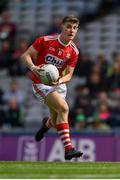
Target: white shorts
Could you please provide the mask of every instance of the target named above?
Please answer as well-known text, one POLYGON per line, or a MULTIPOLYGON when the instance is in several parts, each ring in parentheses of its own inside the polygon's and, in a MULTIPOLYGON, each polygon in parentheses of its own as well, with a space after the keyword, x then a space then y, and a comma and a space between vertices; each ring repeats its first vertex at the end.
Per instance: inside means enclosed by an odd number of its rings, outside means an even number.
POLYGON ((33 83, 32 85, 33 91, 35 95, 40 101, 44 101, 44 98, 50 93, 54 91, 57 91, 60 95, 61 93, 61 96, 65 99, 67 93, 67 89, 66 84, 62 84, 58 86, 50 86, 43 84, 39 83, 41 84, 37 84, 33 83))

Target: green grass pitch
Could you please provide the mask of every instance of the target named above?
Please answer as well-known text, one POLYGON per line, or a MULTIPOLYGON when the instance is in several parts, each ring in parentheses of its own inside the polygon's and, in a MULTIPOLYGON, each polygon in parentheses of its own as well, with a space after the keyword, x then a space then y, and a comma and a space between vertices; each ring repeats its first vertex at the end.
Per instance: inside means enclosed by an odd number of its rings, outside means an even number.
POLYGON ((96 178, 103 179, 120 179, 120 162, 26 162, 0 161, 0 179, 7 179, 7 178, 11 179, 18 178, 16 179, 22 178, 35 179, 95 179, 93 178, 98 179, 96 178))

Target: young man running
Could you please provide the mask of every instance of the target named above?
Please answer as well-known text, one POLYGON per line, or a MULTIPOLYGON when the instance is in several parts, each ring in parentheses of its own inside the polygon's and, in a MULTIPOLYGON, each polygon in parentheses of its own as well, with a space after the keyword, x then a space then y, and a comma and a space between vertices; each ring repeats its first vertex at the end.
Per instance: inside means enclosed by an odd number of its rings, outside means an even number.
POLYGON ((66 84, 72 77, 75 66, 77 62, 79 53, 73 41, 74 37, 75 37, 79 27, 79 21, 76 16, 69 15, 71 16, 65 16, 62 21, 61 26, 61 33, 52 35, 42 36, 36 39, 35 41, 27 50, 22 56, 23 63, 31 70, 31 75, 30 77, 34 84, 32 84, 34 93, 40 100, 44 100, 44 102, 50 110, 50 118, 45 118, 42 123, 42 125, 38 132, 37 132, 35 137, 36 141, 40 141, 44 136, 51 126, 52 127, 56 128, 64 147, 65 153, 65 159, 68 160, 75 158, 81 157, 83 153, 75 150, 71 142, 69 130, 68 118, 69 108, 67 103, 65 99, 66 95, 66 84), (58 68, 60 75, 58 82, 54 82, 52 86, 42 84, 39 78, 40 71, 42 71, 42 64, 47 64, 49 63, 54 65, 58 68), (36 59, 33 64, 33 58, 36 59), (66 72, 64 75, 64 71, 66 72))

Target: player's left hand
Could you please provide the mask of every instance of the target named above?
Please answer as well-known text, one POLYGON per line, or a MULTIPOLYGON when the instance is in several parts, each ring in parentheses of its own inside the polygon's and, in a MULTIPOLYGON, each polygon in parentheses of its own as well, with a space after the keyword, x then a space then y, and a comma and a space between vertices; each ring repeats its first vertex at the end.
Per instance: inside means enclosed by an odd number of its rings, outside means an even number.
POLYGON ((62 82, 60 78, 59 77, 58 81, 52 83, 52 85, 56 86, 62 84, 62 82))

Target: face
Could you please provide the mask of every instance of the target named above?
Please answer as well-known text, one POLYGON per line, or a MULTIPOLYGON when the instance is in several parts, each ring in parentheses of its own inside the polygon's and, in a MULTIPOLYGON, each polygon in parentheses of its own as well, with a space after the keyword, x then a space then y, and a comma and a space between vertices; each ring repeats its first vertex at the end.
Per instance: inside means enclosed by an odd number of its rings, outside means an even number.
POLYGON ((69 41, 74 39, 75 36, 78 30, 78 24, 76 23, 67 22, 64 24, 62 24, 62 31, 61 35, 64 39, 69 41))

